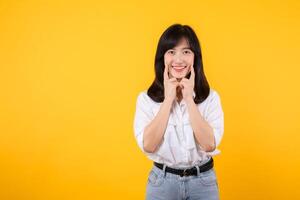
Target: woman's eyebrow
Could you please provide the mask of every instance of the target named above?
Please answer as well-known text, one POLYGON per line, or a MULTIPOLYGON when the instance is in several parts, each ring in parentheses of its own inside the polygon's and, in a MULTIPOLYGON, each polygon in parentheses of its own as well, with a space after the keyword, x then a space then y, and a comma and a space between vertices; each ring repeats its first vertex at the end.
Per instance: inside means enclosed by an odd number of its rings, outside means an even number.
MULTIPOLYGON (((190 49, 190 47, 182 47, 184 48, 180 48, 183 49, 190 49)), ((175 49, 179 49, 177 48, 172 48, 175 49)))

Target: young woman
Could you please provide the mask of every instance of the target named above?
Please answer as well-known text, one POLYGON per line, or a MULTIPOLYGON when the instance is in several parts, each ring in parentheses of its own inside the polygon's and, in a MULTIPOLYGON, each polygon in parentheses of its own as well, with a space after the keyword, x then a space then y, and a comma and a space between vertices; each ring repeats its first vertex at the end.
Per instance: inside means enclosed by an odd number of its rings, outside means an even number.
POLYGON ((149 174, 146 191, 146 199, 151 200, 179 200, 183 199, 196 200, 215 200, 219 199, 219 190, 212 157, 221 152, 217 148, 222 138, 224 129, 224 116, 219 95, 216 90, 210 88, 205 76, 203 68, 202 57, 199 41, 193 29, 187 25, 175 24, 166 29, 161 37, 158 44, 155 59, 155 79, 147 91, 143 91, 137 96, 136 109, 134 120, 134 133, 139 147, 154 164, 149 174))

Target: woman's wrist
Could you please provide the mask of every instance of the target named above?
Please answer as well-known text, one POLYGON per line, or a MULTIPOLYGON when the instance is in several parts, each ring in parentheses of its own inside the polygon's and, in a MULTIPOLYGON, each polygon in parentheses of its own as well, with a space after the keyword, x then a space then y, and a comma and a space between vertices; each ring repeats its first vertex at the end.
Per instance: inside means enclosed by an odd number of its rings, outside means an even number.
POLYGON ((166 105, 171 108, 172 105, 174 100, 170 98, 165 98, 163 102, 164 105, 166 105))
POLYGON ((195 103, 193 97, 189 97, 191 98, 188 98, 185 100, 187 104, 194 104, 195 103))

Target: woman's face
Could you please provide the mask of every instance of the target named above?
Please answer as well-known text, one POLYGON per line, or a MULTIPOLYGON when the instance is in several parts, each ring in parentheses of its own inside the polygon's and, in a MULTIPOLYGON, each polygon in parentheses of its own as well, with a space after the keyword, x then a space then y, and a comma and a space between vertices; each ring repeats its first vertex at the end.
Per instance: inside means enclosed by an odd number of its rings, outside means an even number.
POLYGON ((168 67, 169 71, 169 77, 171 78, 175 77, 179 81, 187 75, 190 71, 191 65, 193 65, 194 57, 194 53, 191 51, 186 39, 181 39, 181 40, 178 44, 178 45, 173 48, 166 51, 164 55, 164 59, 166 67, 168 67))

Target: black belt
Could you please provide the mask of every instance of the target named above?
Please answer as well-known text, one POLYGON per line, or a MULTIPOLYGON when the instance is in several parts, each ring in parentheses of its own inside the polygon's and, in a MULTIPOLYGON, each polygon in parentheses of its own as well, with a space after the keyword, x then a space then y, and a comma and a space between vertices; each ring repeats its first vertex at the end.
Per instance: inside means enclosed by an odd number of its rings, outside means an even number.
MULTIPOLYGON (((165 171, 174 174, 182 176, 180 177, 184 176, 197 175, 197 168, 195 166, 191 168, 187 169, 177 169, 171 168, 166 166, 166 167, 165 171)), ((212 167, 213 169, 214 163, 212 157, 211 157, 209 161, 206 163, 200 166, 199 167, 200 173, 203 172, 210 170, 212 167)), ((155 162, 154 161, 154 165, 159 168, 162 169, 163 169, 163 164, 155 162)))

